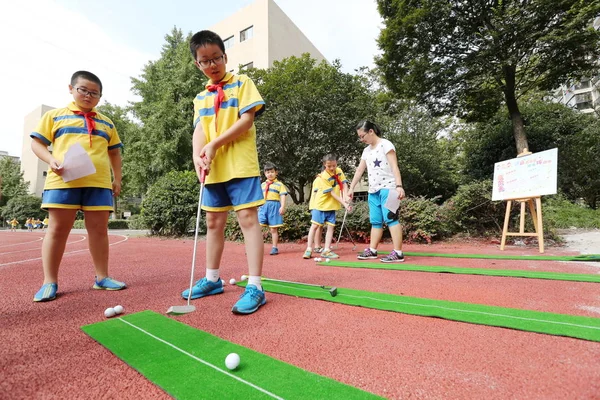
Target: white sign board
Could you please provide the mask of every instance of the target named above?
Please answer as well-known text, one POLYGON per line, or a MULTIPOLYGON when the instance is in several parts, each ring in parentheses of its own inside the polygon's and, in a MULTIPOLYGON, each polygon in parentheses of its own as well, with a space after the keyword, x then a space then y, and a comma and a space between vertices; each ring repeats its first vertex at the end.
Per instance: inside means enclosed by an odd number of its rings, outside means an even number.
POLYGON ((557 193, 557 160, 558 149, 557 148, 496 163, 494 170, 492 201, 504 200, 528 198, 557 193))

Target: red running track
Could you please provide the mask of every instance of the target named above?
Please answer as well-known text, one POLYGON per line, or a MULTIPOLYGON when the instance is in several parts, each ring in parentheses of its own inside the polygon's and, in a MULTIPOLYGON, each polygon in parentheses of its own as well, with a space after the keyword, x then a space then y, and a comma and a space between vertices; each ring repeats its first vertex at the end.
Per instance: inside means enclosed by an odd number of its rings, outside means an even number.
MULTIPOLYGON (((313 372, 391 399, 417 398, 422 399, 598 399, 600 391, 600 343, 368 309, 267 293, 268 303, 252 316, 235 316, 229 311, 243 289, 227 285, 224 294, 194 301, 198 311, 176 318, 184 323, 313 372)), ((84 334, 79 326, 104 320, 103 309, 121 303, 127 314, 148 309, 164 314, 169 306, 186 303, 178 295, 189 283, 193 241, 111 235, 111 275, 128 283, 129 288, 118 292, 92 291, 93 273, 85 234, 71 234, 60 271, 59 298, 49 303, 32 303, 32 297, 43 281, 40 254, 42 232, 0 232, 0 399, 85 399, 100 398, 163 399, 169 396, 84 334)), ((600 317, 600 284, 528 279, 326 267, 302 258, 303 244, 281 244, 279 256, 265 256, 264 273, 268 277, 413 296, 596 317, 600 317)), ((484 260, 408 257, 409 263, 502 269, 525 269, 600 274, 600 264, 534 261, 484 260)), ((433 245, 405 245, 407 251, 537 255, 537 248, 510 248, 501 253, 495 245, 476 243, 449 243, 433 245)), ((221 272, 224 280, 246 274, 244 246, 227 242, 221 272)), ((341 244, 341 260, 356 260, 351 244, 341 244)), ((204 241, 199 242, 198 276, 203 274, 204 241)), ((553 248, 547 254, 574 254, 553 248)))

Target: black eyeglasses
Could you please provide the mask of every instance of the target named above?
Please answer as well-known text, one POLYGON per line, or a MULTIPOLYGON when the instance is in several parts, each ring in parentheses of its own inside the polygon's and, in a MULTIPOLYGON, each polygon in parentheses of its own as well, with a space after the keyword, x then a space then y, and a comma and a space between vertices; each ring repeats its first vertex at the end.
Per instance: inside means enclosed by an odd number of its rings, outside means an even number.
POLYGON ((211 59, 207 60, 197 61, 197 64, 203 68, 207 68, 210 67, 211 63, 214 63, 216 65, 222 65, 224 62, 224 58, 225 54, 223 54, 218 57, 211 59))
POLYGON ((95 99, 97 99, 101 98, 102 94, 97 92, 93 92, 83 88, 77 87, 75 87, 78 93, 84 96, 90 95, 89 96, 95 99))
POLYGON ((363 133, 362 135, 360 134, 358 134, 358 140, 363 140, 363 138, 369 133, 367 132, 363 133))

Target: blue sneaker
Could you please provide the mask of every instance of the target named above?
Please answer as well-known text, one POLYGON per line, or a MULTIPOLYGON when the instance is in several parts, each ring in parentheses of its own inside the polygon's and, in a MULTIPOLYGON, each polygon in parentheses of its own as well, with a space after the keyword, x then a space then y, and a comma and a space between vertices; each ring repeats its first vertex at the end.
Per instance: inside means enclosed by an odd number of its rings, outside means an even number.
POLYGON ((47 283, 49 284, 44 284, 34 296, 33 301, 36 302, 41 302, 55 300, 58 286, 57 283, 47 283))
POLYGON ((93 289, 104 290, 121 290, 126 288, 128 286, 123 282, 121 282, 109 277, 106 277, 100 281, 99 282, 96 278, 94 285, 93 284, 93 289))
MULTIPOLYGON (((224 292, 222 280, 220 279, 216 282, 212 282, 205 277, 196 282, 192 288, 191 299, 195 299, 211 295, 219 294, 224 292)), ((185 289, 181 294, 184 299, 187 299, 189 294, 189 289, 185 289)))
POLYGON ((271 255, 278 255, 278 248, 276 247, 272 247, 270 254, 271 255))
POLYGON ((240 297, 240 298, 232 308, 232 312, 236 314, 250 314, 258 310, 258 308, 266 303, 266 299, 264 291, 260 290, 254 285, 250 284, 246 286, 244 293, 240 297))

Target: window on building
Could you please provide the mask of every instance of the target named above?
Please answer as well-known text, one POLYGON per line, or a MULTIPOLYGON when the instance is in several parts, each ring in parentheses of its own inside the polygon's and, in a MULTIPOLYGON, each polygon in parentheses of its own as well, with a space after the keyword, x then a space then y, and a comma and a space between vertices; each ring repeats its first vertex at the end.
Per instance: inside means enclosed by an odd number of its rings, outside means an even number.
POLYGON ((591 81, 589 80, 582 80, 581 82, 575 85, 575 90, 586 89, 591 87, 591 81))
POLYGON ((234 43, 234 37, 233 35, 228 38, 224 40, 224 46, 226 50, 232 47, 234 43))
POLYGON ((240 42, 243 42, 253 37, 253 26, 251 26, 245 29, 240 32, 240 42))
POLYGON ((250 62, 241 66, 240 71, 248 69, 253 68, 253 62, 250 62))

